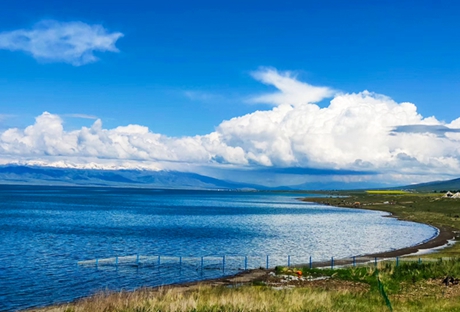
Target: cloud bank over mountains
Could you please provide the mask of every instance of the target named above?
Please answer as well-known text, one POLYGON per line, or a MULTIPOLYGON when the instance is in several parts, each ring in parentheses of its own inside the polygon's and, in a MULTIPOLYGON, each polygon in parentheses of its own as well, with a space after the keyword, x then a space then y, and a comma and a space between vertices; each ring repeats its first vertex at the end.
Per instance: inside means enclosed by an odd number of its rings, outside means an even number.
POLYGON ((15 51, 23 51, 32 55, 35 59, 48 62, 63 62, 78 66, 97 61, 98 59, 94 54, 95 51, 102 52, 117 52, 119 51, 115 46, 116 41, 124 35, 119 32, 109 32, 101 25, 91 25, 81 22, 62 22, 51 20, 45 20, 36 24, 30 29, 22 29, 0 33, 0 49, 15 51))
POLYGON ((149 131, 147 127, 135 124, 106 130, 99 119, 91 126, 72 131, 66 131, 60 116, 46 112, 36 118, 35 123, 24 129, 11 128, 0 133, 0 163, 23 162, 61 166, 70 163, 76 166, 87 166, 91 164, 109 164, 109 168, 130 167, 157 169, 165 168, 165 164, 190 164, 196 166, 217 166, 237 168, 260 167, 274 168, 293 167, 341 170, 374 171, 383 174, 431 174, 435 175, 460 174, 460 117, 447 124, 433 117, 423 117, 417 111, 417 107, 411 103, 398 103, 386 96, 366 91, 358 93, 339 93, 327 87, 316 87, 300 81, 292 73, 263 68, 253 74, 256 79, 277 88, 277 93, 261 95, 254 98, 255 102, 275 105, 272 109, 255 112, 223 121, 212 133, 200 136, 170 137, 149 131), (322 108, 314 103, 332 97, 328 106, 322 108))

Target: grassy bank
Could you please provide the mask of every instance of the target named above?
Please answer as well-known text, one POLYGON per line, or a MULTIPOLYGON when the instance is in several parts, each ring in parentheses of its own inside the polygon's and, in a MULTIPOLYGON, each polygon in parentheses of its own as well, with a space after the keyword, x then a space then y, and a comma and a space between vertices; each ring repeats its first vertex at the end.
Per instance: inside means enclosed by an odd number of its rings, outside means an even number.
MULTIPOLYGON (((98 311, 140 312, 155 311, 358 311, 390 311, 390 307, 395 311, 460 311, 460 286, 455 283, 456 278, 460 278, 460 243, 433 254, 423 256, 434 258, 446 257, 450 259, 418 262, 383 262, 361 266, 335 269, 319 269, 299 268, 295 269, 277 268, 278 275, 272 276, 264 273, 248 283, 241 283, 234 279, 224 280, 217 283, 200 283, 190 286, 145 289, 132 292, 102 293, 67 305, 47 308, 39 311, 57 312, 98 311), (296 270, 301 271, 306 279, 285 282, 285 274, 295 275, 296 270), (454 282, 447 285, 441 283, 448 275, 454 282)), ((305 200, 329 205, 387 211, 401 219, 425 223, 441 228, 447 228, 460 231, 460 200, 452 199, 443 199, 440 194, 416 194, 396 192, 343 192, 333 194, 347 197, 327 197, 309 198, 305 200)))
MULTIPOLYGON (((128 299, 132 303, 128 303, 122 294, 109 296, 105 299, 82 306, 77 309, 70 308, 65 311, 116 311, 131 312, 164 311, 192 311, 196 312, 203 311, 259 311, 342 311, 346 312, 357 311, 390 311, 387 307, 382 304, 382 299, 375 292, 361 293, 337 290, 327 290, 307 288, 298 288, 287 291, 278 291, 260 287, 243 287, 235 290, 208 288, 204 288, 192 293, 184 293, 166 292, 158 293, 155 297, 149 296, 149 298, 138 293, 128 299)), ((430 298, 418 298, 414 300, 399 300, 397 311, 454 311, 457 305, 449 298, 434 300, 430 298)))

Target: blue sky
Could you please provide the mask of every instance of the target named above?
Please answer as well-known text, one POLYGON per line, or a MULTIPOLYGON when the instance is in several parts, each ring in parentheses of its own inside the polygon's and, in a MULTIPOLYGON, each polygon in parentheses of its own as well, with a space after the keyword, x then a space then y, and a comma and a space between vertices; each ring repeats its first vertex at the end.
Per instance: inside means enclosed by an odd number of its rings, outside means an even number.
MULTIPOLYGON (((391 132, 392 128, 419 125, 435 125, 452 128, 460 126, 457 100, 460 96, 459 73, 460 65, 458 36, 460 5, 454 2, 415 1, 285 1, 281 2, 235 1, 223 3, 219 1, 98 1, 34 1, 16 0, 0 4, 0 87, 0 133, 37 124, 36 118, 46 112, 59 117, 66 134, 90 126, 99 118, 107 131, 119 126, 136 125, 147 127, 152 134, 161 134, 173 139, 206 136, 217 131, 226 147, 243 150, 245 160, 234 160, 225 153, 205 147, 207 155, 191 159, 177 155, 165 157, 147 151, 148 156, 127 156, 118 152, 111 156, 90 151, 80 145, 69 150, 79 150, 73 154, 57 147, 30 145, 22 131, 19 140, 29 148, 11 146, 11 140, 5 138, 0 153, 6 159, 21 159, 46 161, 50 158, 68 161, 91 156, 93 161, 112 158, 133 161, 172 162, 202 168, 222 165, 241 166, 296 167, 385 172, 384 181, 395 180, 403 165, 391 163, 400 153, 417 162, 409 173, 414 181, 460 173, 457 133, 448 130, 449 142, 440 141, 440 137, 430 131, 413 133, 401 131, 391 132), (395 103, 411 102, 417 108, 407 120, 398 117, 397 108, 389 118, 395 121, 383 124, 390 137, 419 136, 422 143, 434 149, 443 144, 443 153, 434 155, 408 146, 403 138, 388 148, 387 162, 360 154, 347 155, 347 147, 334 145, 337 157, 322 161, 314 153, 296 145, 300 140, 287 130, 294 157, 288 159, 275 154, 282 152, 264 146, 262 137, 269 141, 276 141, 271 132, 266 132, 254 142, 247 133, 239 133, 238 139, 221 125, 223 121, 246 116, 258 111, 270 112, 281 104, 297 105, 294 98, 310 90, 301 88, 293 96, 291 87, 283 88, 275 82, 280 77, 289 78, 287 83, 295 88, 302 84, 327 88, 331 91, 305 100, 325 109, 338 94, 360 94, 366 90, 372 94, 389 96, 395 103), (51 44, 45 40, 17 49, 12 49, 11 34, 16 31, 30 32, 39 29, 61 29, 70 25, 102 28, 105 38, 112 36, 111 43, 99 51, 85 51, 97 58, 89 61, 78 57, 67 58, 54 54, 41 57, 30 53, 30 45, 51 44), (282 98, 279 102, 269 98, 275 92, 281 92, 282 98)), ((176 152, 165 142, 164 156, 176 152)), ((226 126, 242 127, 235 122, 226 126)), ((388 139, 382 139, 381 144, 387 144, 388 139)), ((314 137, 317 132, 305 133, 314 137)), ((47 46, 47 53, 55 50, 47 46)))

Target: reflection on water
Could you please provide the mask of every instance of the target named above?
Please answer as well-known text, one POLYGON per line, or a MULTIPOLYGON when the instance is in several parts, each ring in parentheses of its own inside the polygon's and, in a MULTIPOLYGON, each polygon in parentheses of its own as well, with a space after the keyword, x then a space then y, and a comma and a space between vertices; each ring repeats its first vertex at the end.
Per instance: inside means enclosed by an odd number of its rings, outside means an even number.
POLYGON ((295 199, 300 194, 191 191, 133 189, 12 186, 0 186, 0 311, 11 311, 16 309, 68 301, 105 289, 132 289, 142 286, 151 286, 181 282, 232 274, 244 268, 247 255, 250 267, 266 266, 266 255, 270 255, 270 266, 286 263, 287 255, 291 255, 292 263, 305 262, 310 256, 316 260, 345 257, 388 250, 413 245, 434 235, 436 230, 428 226, 381 217, 386 213, 329 207, 301 202, 295 199), (163 260, 160 265, 78 266, 77 261, 134 255, 161 256, 163 260), (226 256, 226 271, 220 268, 223 256, 226 256), (205 263, 201 264, 201 256, 205 263))

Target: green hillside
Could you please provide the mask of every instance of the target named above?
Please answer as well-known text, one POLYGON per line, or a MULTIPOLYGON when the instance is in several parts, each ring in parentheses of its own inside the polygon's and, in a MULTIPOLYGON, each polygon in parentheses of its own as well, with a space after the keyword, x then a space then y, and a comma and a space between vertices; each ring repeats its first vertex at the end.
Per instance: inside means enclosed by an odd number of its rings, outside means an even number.
POLYGON ((437 181, 419 184, 406 186, 405 188, 418 191, 421 192, 432 192, 437 191, 435 192, 446 191, 460 191, 460 178, 444 181, 437 181))

